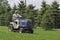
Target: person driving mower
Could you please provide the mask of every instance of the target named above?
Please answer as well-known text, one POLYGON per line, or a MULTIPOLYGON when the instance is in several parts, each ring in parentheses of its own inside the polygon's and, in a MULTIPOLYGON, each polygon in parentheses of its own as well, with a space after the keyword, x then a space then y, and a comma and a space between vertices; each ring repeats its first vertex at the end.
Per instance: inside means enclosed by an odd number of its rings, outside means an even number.
POLYGON ((15 13, 13 15, 13 21, 18 20, 23 16, 19 15, 17 11, 15 11, 15 13))

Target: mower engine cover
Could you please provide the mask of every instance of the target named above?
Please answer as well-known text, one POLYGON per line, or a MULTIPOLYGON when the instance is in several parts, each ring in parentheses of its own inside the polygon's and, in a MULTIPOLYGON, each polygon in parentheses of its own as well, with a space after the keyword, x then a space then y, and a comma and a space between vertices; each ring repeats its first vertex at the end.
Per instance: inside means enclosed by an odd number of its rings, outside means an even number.
POLYGON ((21 19, 20 22, 20 26, 23 28, 28 28, 30 26, 31 28, 32 22, 30 19, 21 19))

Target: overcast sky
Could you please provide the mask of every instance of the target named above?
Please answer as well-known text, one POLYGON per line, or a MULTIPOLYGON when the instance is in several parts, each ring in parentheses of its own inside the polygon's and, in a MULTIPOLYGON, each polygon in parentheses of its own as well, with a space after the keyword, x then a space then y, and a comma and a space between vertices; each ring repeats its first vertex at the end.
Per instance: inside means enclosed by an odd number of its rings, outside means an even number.
MULTIPOLYGON (((41 4, 42 0, 27 0, 26 5, 32 4, 37 7, 36 8, 36 9, 39 8, 37 9, 41 8, 41 4)), ((14 4, 18 5, 19 0, 8 0, 10 5, 11 5, 12 8, 14 4)), ((54 0, 45 0, 47 4, 52 4, 52 3, 54 0)), ((60 0, 56 0, 58 3, 59 4, 60 4, 60 0)))

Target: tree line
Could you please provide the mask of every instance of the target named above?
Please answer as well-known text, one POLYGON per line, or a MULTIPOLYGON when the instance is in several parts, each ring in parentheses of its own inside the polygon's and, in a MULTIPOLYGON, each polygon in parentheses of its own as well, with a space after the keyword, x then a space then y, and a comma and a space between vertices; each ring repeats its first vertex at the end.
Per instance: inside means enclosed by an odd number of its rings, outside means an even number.
POLYGON ((27 6, 25 5, 24 1, 20 1, 19 5, 18 6, 17 8, 15 4, 13 8, 9 7, 11 6, 9 5, 7 0, 0 0, 0 25, 4 26, 8 26, 10 24, 8 23, 12 21, 12 17, 13 13, 17 10, 19 14, 23 16, 23 17, 27 19, 31 19, 33 24, 33 27, 37 28, 35 27, 41 27, 45 29, 46 30, 50 30, 54 28, 60 28, 60 10, 59 5, 57 1, 52 2, 52 4, 46 4, 45 0, 44 2, 43 0, 42 3, 40 10, 34 8, 36 7, 31 4, 27 6))

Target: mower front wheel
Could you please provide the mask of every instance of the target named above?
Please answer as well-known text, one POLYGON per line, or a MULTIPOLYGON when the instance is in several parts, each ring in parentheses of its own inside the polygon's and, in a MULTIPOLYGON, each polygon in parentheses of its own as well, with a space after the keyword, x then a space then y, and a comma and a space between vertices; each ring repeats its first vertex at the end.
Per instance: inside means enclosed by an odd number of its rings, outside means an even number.
POLYGON ((19 33, 23 33, 23 28, 20 28, 19 33))

